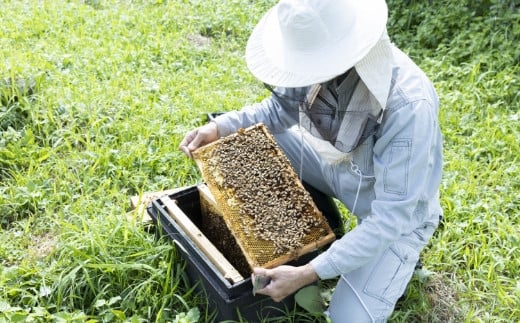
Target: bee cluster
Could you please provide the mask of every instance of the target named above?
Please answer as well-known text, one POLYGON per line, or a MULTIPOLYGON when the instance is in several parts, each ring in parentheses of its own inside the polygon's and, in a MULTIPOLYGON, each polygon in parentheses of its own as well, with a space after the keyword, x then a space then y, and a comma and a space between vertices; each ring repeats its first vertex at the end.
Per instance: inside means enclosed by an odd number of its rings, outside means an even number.
POLYGON ((238 207, 243 230, 248 234, 253 234, 255 238, 269 241, 274 244, 274 256, 290 252, 302 247, 305 236, 313 230, 324 231, 319 220, 315 215, 315 209, 312 199, 306 190, 300 185, 295 185, 296 178, 288 160, 281 152, 275 142, 267 137, 261 128, 254 128, 248 131, 241 129, 233 140, 228 141, 224 140, 212 150, 211 157, 207 161, 207 167, 218 172, 215 178, 221 190, 233 190, 234 202, 238 207))

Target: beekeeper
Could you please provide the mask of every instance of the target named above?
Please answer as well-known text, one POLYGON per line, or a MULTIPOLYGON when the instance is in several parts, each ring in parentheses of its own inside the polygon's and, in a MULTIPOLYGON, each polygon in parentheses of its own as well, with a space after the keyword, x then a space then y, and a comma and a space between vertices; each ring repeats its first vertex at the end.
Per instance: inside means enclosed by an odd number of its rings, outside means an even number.
POLYGON ((341 201, 357 218, 357 225, 309 263, 300 267, 282 266, 271 269, 255 268, 253 273, 270 277, 271 283, 258 292, 279 301, 303 287, 320 279, 339 278, 327 312, 333 322, 383 322, 387 320, 411 278, 420 253, 432 236, 442 214, 438 192, 442 169, 442 140, 437 117, 439 102, 433 86, 421 69, 406 55, 391 43, 386 30, 388 10, 384 0, 282 0, 268 11, 253 30, 246 47, 246 63, 251 72, 271 90, 272 95, 263 101, 217 117, 214 121, 187 133, 179 147, 189 156, 196 148, 256 123, 264 123, 272 132, 302 180, 324 193, 341 201))

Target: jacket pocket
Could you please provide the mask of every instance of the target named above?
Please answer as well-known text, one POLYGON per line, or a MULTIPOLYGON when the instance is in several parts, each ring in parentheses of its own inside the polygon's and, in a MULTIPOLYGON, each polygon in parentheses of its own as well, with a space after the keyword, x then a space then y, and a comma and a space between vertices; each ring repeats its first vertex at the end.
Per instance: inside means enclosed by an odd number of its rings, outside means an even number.
POLYGON ((411 147, 412 143, 410 139, 399 139, 391 142, 391 145, 388 159, 388 163, 384 171, 384 188, 385 192, 400 195, 405 195, 407 194, 409 162, 411 157, 411 147))
POLYGON ((419 258, 419 252, 413 248, 401 242, 396 242, 389 247, 380 258, 378 263, 374 268, 364 289, 366 294, 386 303, 392 307, 398 299, 404 292, 408 283, 412 276, 417 262, 419 258))

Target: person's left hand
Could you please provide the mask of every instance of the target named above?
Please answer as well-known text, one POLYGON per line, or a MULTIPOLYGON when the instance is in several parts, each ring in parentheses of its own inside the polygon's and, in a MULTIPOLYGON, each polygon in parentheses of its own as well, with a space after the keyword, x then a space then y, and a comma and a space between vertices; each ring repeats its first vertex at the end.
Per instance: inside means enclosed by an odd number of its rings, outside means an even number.
POLYGON ((212 121, 187 133, 182 141, 179 146, 179 149, 185 153, 189 157, 193 159, 192 152, 203 145, 208 144, 218 139, 218 131, 217 124, 212 121))
POLYGON ((297 267, 284 265, 272 269, 254 268, 253 273, 255 275, 262 276, 266 276, 271 279, 270 283, 264 288, 256 291, 256 293, 270 296, 274 301, 279 302, 299 289, 317 280, 318 277, 311 265, 307 263, 307 265, 297 267))

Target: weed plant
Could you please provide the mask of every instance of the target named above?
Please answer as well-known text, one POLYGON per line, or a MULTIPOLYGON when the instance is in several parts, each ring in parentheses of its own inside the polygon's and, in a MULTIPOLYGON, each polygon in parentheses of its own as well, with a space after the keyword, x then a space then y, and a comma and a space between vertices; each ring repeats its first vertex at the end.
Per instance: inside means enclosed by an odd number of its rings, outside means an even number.
MULTIPOLYGON (((196 166, 176 148, 186 131, 205 122, 206 113, 234 110, 263 98, 267 93, 246 69, 243 56, 245 43, 257 20, 275 1, 82 0, 60 1, 0 0, 0 255, 0 322, 151 322, 204 322, 213 320, 203 297, 195 292, 186 276, 184 263, 168 239, 159 239, 138 221, 137 213, 129 209, 129 197, 147 192, 181 187, 202 181, 196 166)), ((389 321, 393 322, 520 322, 520 166, 519 161, 520 123, 520 15, 517 1, 496 0, 476 1, 389 1, 389 35, 432 77, 441 99, 440 119, 445 139, 445 165, 441 191, 445 220, 422 255, 423 269, 418 271, 389 321)), ((319 317, 296 311, 277 319, 284 322, 319 321, 319 317)))

